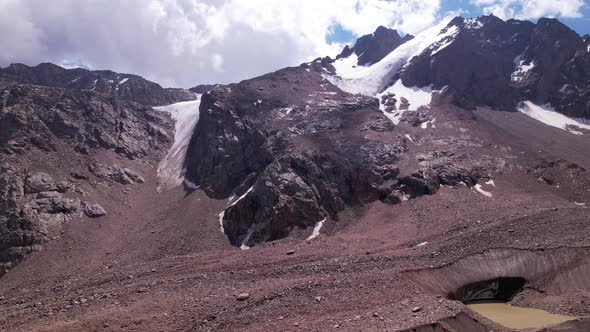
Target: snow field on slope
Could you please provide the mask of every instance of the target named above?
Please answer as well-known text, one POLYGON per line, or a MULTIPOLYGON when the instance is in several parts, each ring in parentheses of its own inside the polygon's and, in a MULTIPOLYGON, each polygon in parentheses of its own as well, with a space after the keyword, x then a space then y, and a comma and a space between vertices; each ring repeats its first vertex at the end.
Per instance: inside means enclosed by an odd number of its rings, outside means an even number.
MULTIPOLYGON (((450 28, 441 34, 441 30, 447 26, 450 19, 445 19, 439 24, 420 33, 412 39, 399 46, 380 61, 370 66, 356 66, 357 60, 355 53, 347 58, 336 60, 333 64, 336 70, 336 76, 331 76, 327 75, 324 77, 344 91, 355 94, 361 94, 373 96, 382 91, 384 87, 388 84, 393 76, 415 56, 419 55, 430 46, 450 37, 457 33, 457 29, 450 28)), ((447 41, 435 49, 438 52, 451 43, 447 41)))
POLYGON ((425 87, 421 88, 415 87, 406 87, 399 79, 396 83, 377 96, 381 101, 381 96, 385 94, 391 93, 395 95, 396 103, 395 102, 396 110, 390 113, 385 110, 385 105, 380 103, 379 107, 383 114, 396 125, 398 124, 405 111, 415 111, 422 106, 428 106, 431 101, 432 91, 431 87, 425 87), (407 110, 400 110, 401 101, 401 97, 407 99, 410 105, 407 110))
POLYGON ((590 120, 571 118, 557 112, 548 104, 539 106, 529 101, 524 101, 522 105, 518 110, 522 113, 547 125, 561 129, 577 135, 583 135, 583 133, 567 126, 573 126, 584 129, 590 130, 590 120))
POLYGON ((199 107, 201 100, 201 95, 197 94, 197 99, 193 101, 187 101, 159 107, 154 107, 155 110, 166 112, 170 114, 175 123, 175 131, 174 142, 167 154, 158 166, 158 191, 170 189, 183 183, 184 177, 184 169, 183 167, 187 149, 195 127, 199 118, 199 107))

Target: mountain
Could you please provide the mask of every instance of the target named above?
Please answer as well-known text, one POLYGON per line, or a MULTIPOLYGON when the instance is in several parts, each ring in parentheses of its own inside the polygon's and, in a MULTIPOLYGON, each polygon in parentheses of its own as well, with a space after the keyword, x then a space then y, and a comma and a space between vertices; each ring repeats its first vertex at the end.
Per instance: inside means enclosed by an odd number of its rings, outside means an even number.
POLYGON ((337 59, 349 57, 354 53, 358 58, 357 65, 366 66, 378 62, 384 57, 396 48, 405 42, 412 39, 413 35, 406 35, 402 38, 396 30, 380 26, 376 30, 373 34, 360 37, 352 48, 347 45, 343 50, 336 58, 337 59))
MULTIPOLYGON (((456 102, 463 107, 485 106, 509 111, 514 110, 525 100, 540 105, 549 104, 558 112, 571 117, 590 119, 590 75, 588 71, 590 58, 590 45, 587 37, 582 37, 557 20, 542 18, 535 24, 528 21, 510 20, 504 21, 494 16, 484 16, 474 19, 456 18, 424 32, 414 38, 390 44, 396 48, 376 64, 361 66, 357 54, 349 54, 347 46, 329 69, 334 73, 337 85, 349 92, 382 93, 399 80, 404 86, 439 90, 445 87, 448 94, 453 94, 456 102), (372 91, 361 91, 370 85, 372 91)), ((382 57, 381 52, 371 53, 364 52, 363 57, 382 57)), ((360 38, 373 38, 377 32, 360 38)))
POLYGON ((92 71, 80 68, 66 69, 51 63, 43 63, 31 68, 23 64, 12 64, 5 68, 0 68, 0 87, 17 83, 22 83, 54 87, 79 90, 93 90, 123 100, 132 101, 151 106, 165 105, 181 101, 195 100, 194 94, 183 89, 163 88, 159 85, 136 75, 118 73, 106 70, 92 71))
POLYGON ((0 330, 20 331, 153 330, 157 331, 380 330, 411 331, 510 331, 510 322, 483 319, 477 312, 480 301, 509 301, 512 307, 495 304, 513 313, 515 307, 543 309, 563 316, 542 315, 558 325, 526 325, 533 331, 587 331, 590 327, 590 227, 588 209, 590 203, 588 85, 589 36, 580 36, 555 19, 540 19, 537 23, 486 16, 468 19, 457 16, 411 37, 381 26, 333 59, 326 57, 232 84, 194 86, 190 99, 186 91, 164 89, 137 76, 102 71, 68 70, 46 63, 32 68, 16 64, 0 70, 0 267, 0 330))

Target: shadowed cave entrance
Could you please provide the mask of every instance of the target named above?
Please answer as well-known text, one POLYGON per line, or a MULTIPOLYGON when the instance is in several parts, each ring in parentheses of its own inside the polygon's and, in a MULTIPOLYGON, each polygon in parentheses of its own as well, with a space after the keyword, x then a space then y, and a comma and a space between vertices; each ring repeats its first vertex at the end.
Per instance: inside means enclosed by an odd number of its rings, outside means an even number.
POLYGON ((470 283, 460 287, 457 289, 449 293, 447 297, 452 300, 460 301, 466 304, 478 302, 498 301, 507 302, 513 299, 516 294, 520 292, 526 283, 525 279, 521 277, 501 277, 492 279, 470 283))

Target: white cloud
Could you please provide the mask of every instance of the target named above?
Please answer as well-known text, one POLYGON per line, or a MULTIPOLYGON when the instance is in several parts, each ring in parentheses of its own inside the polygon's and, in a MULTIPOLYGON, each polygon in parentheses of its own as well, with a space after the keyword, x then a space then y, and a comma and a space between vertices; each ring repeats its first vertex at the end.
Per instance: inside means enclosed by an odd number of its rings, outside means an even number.
POLYGON ((522 19, 534 19, 542 17, 554 17, 573 18, 582 17, 581 9, 584 5, 584 0, 562 0, 558 1, 552 0, 473 0, 473 4, 482 8, 484 14, 493 14, 503 19, 513 18, 522 19))
POLYGON ((223 57, 219 54, 216 53, 212 55, 211 60, 212 66, 214 70, 219 72, 223 72, 223 61, 224 61, 223 57))
POLYGON ((218 82, 223 83, 237 81, 288 66, 293 66, 320 56, 335 55, 343 45, 325 40, 337 24, 359 36, 373 32, 378 25, 390 26, 406 33, 416 33, 437 22, 441 5, 439 0, 189 0, 149 0, 105 1, 52 0, 49 7, 46 0, 0 0, 0 67, 13 62, 22 62, 32 65, 46 61, 68 65, 83 64, 90 67, 138 74, 168 86, 190 86, 200 83, 218 82))

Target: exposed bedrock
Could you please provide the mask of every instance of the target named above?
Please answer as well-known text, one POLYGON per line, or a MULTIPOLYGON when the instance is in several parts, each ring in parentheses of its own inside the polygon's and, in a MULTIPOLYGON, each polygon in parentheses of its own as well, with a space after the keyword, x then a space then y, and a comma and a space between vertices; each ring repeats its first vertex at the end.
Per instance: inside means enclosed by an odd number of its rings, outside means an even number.
POLYGON ((564 247, 555 249, 535 250, 513 249, 491 249, 482 253, 465 257, 455 262, 440 267, 406 272, 405 275, 427 291, 465 302, 481 299, 510 299, 518 290, 521 286, 534 289, 549 295, 558 295, 570 292, 590 292, 590 248, 583 247, 577 248, 564 247))
POLYGON ((441 184, 456 185, 463 182, 469 185, 476 183, 479 172, 449 163, 445 164, 433 162, 409 174, 401 174, 397 164, 405 157, 407 140, 393 132, 393 125, 378 109, 378 99, 344 93, 323 79, 315 68, 303 65, 297 68, 289 68, 241 83, 215 87, 202 97, 199 119, 189 146, 185 162, 187 179, 204 190, 211 197, 222 199, 229 198, 228 206, 220 216, 220 222, 231 243, 237 246, 251 246, 261 242, 286 237, 292 228, 307 228, 327 218, 337 221, 339 212, 347 206, 356 206, 378 200, 391 204, 398 204, 403 199, 435 194, 441 184))

